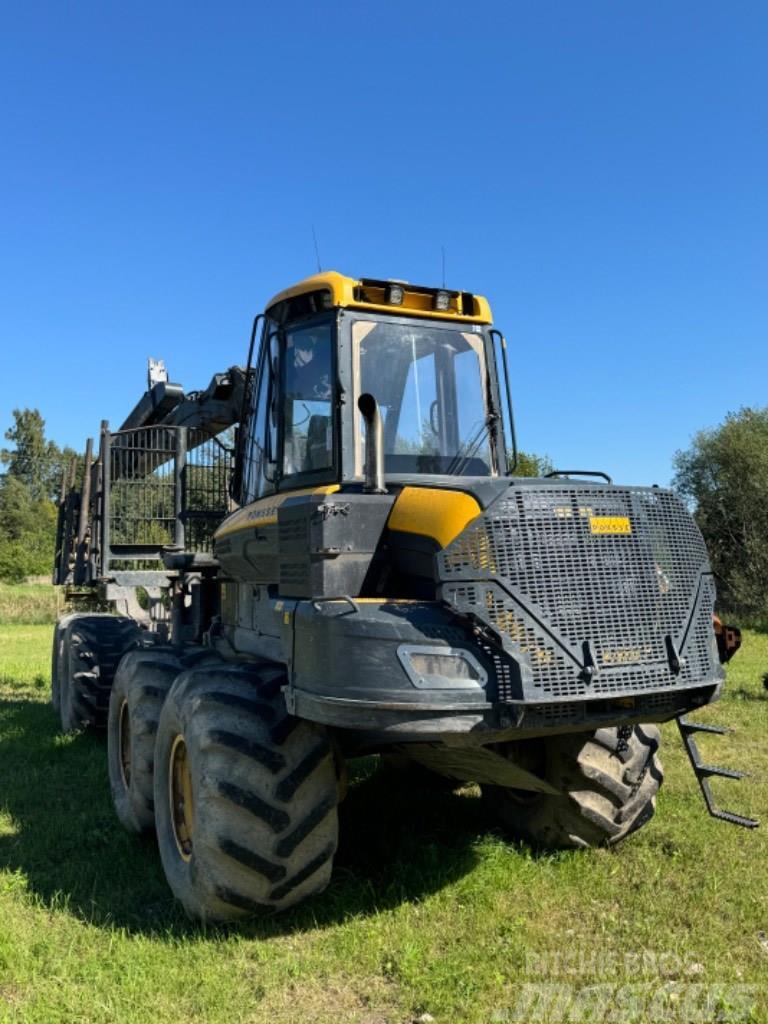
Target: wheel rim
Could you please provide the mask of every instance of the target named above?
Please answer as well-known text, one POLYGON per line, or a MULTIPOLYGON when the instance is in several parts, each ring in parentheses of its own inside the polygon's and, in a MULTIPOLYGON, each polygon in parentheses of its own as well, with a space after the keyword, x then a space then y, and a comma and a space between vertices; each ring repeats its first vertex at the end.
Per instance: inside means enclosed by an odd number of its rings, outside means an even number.
POLYGON ((131 772, 131 747, 130 714, 127 700, 123 700, 120 710, 118 735, 119 739, 119 756, 122 781, 126 790, 130 788, 131 772))
POLYGON ((171 748, 169 760, 169 797, 172 825, 177 849, 183 860, 190 861, 192 853, 194 824, 194 805, 191 776, 186 745, 183 736, 177 735, 171 748))

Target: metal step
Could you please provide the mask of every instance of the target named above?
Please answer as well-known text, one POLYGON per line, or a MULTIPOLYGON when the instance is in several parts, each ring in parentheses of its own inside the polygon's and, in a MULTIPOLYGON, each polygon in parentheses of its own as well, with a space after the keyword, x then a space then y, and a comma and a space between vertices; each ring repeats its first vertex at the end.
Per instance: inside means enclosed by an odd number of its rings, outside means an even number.
POLYGON ((708 777, 717 776, 734 779, 739 779, 749 777, 747 773, 741 771, 728 769, 720 767, 700 764, 696 770, 697 775, 708 777))
POLYGON ((680 730, 689 733, 701 732, 721 735, 725 735, 734 731, 728 727, 701 723, 696 723, 688 721, 681 717, 677 719, 680 730))
POLYGON ((714 817, 729 823, 749 829, 755 828, 759 826, 759 822, 754 819, 740 815, 736 813, 723 810, 718 810, 714 817))
POLYGON ((686 751, 700 787, 708 811, 711 816, 729 823, 750 829, 756 828, 760 824, 757 820, 718 808, 708 780, 713 777, 720 777, 732 779, 740 779, 748 777, 747 773, 706 764, 702 761, 694 736, 698 732, 723 735, 733 731, 725 727, 687 721, 683 716, 678 716, 677 722, 686 751))

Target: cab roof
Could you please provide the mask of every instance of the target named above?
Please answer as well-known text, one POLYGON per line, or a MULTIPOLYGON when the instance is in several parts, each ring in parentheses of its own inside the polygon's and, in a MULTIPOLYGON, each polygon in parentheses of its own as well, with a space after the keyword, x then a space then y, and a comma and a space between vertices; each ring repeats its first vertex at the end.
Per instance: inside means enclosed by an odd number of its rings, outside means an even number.
POLYGON ((267 313, 300 296, 313 296, 319 299, 319 308, 329 309, 338 307, 401 314, 406 316, 483 324, 492 324, 492 316, 487 298, 468 292, 414 285, 407 282, 391 280, 357 279, 345 276, 335 271, 327 271, 309 277, 274 296, 267 305, 267 313), (400 302, 392 301, 400 296, 400 302))

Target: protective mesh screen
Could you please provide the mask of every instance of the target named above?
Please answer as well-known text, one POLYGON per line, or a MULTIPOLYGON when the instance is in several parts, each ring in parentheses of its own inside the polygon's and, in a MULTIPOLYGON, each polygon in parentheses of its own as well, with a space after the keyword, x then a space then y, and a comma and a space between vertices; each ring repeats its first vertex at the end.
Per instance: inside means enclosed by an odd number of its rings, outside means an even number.
POLYGON ((177 519, 183 524, 185 550, 211 551, 213 533, 228 510, 228 487, 232 461, 231 439, 227 433, 213 437, 199 429, 185 428, 184 445, 180 444, 182 427, 149 426, 115 432, 111 436, 109 455, 109 506, 111 547, 116 555, 127 554, 115 567, 134 568, 133 562, 159 562, 162 548, 175 542, 177 519))
POLYGON ((175 506, 176 489, 174 471, 178 432, 168 427, 153 426, 115 432, 112 436, 109 452, 110 464, 110 492, 109 497, 110 537, 113 547, 143 545, 158 549, 174 542, 175 506))
POLYGON ((190 429, 188 433, 188 449, 183 491, 183 520, 185 524, 185 545, 188 550, 199 551, 212 551, 214 533, 229 509, 229 482, 232 466, 234 439, 231 431, 213 437, 198 429, 190 429))
POLYGON ((698 528, 676 494, 660 490, 562 486, 545 487, 513 486, 437 557, 443 597, 461 611, 470 612, 512 642, 526 656, 534 678, 528 698, 559 699, 593 695, 620 695, 667 687, 693 685, 717 675, 718 667, 712 639, 711 619, 715 597, 705 546, 698 528), (677 675, 670 668, 667 636, 683 656, 683 667, 677 675), (580 671, 591 657, 597 671, 590 681, 580 671))

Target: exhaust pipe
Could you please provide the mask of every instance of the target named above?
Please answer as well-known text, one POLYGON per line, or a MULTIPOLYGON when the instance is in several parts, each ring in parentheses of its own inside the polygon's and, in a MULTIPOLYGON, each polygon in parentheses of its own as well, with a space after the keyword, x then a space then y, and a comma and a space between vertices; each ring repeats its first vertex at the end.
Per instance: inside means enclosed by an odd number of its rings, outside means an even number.
POLYGON ((365 463, 365 482, 363 486, 363 493, 385 494, 387 491, 384 482, 384 454, 383 423, 378 404, 374 396, 369 393, 362 393, 358 399, 358 408, 366 424, 365 463))

